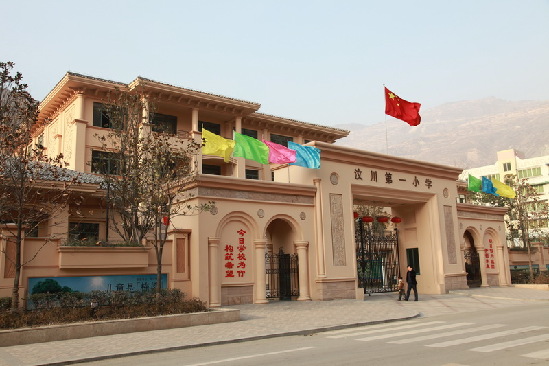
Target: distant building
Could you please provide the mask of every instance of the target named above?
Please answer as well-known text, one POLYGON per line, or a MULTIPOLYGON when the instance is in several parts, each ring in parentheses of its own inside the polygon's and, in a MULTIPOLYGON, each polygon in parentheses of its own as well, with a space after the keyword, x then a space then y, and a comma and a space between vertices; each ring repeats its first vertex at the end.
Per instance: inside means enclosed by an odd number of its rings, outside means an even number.
MULTIPOLYGON (((490 179, 493 178, 505 183, 507 176, 515 175, 520 179, 525 178, 530 185, 534 188, 539 195, 538 202, 542 205, 547 205, 549 201, 549 155, 539 157, 524 159, 522 153, 513 149, 499 151, 497 154, 497 161, 492 165, 464 170, 459 179, 466 181, 469 174, 478 178, 484 176, 490 179)), ((546 215, 540 218, 533 218, 530 222, 530 228, 540 230, 538 235, 542 238, 546 238, 549 234, 549 223, 546 215)), ((537 210, 534 206, 532 210, 537 210)))
MULTIPOLYGON (((511 149, 497 152, 497 161, 492 165, 464 170, 460 177, 460 181, 467 181, 469 174, 478 178, 482 177, 493 178, 505 183, 506 177, 513 175, 521 179, 525 178, 534 188, 539 195, 538 207, 530 207, 535 211, 546 212, 549 199, 549 155, 527 159, 518 151, 511 149)), ((531 252, 531 257, 529 258, 521 240, 517 238, 507 244, 510 249, 509 260, 511 270, 528 269, 530 259, 535 270, 545 271, 549 269, 549 224, 546 213, 540 217, 532 217, 529 223, 532 247, 531 252)), ((467 185, 462 183, 459 189, 459 200, 465 203, 467 194, 467 185)))

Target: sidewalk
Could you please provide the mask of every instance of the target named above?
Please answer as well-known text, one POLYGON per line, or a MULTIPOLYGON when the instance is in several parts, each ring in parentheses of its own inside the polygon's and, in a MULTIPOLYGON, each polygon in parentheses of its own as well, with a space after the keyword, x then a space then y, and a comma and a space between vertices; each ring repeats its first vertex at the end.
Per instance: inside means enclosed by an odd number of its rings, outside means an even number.
POLYGON ((420 295, 420 301, 396 301, 397 297, 396 293, 366 295, 364 301, 350 300, 291 302, 276 302, 266 305, 241 305, 232 307, 241 310, 241 322, 226 323, 165 330, 134 333, 7 347, 0 348, 0 366, 61 365, 73 364, 83 360, 96 360, 134 354, 147 353, 225 343, 289 335, 304 334, 330 329, 350 327, 380 322, 386 322, 422 316, 426 317, 450 313, 476 311, 522 305, 534 301, 549 301, 549 291, 506 287, 498 287, 454 291, 444 295, 420 295))

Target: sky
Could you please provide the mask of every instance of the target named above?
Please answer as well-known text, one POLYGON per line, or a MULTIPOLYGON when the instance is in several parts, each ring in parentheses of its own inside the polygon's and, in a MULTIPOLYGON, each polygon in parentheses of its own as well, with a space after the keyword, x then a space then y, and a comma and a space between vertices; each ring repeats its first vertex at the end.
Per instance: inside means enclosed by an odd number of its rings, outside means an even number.
POLYGON ((383 85, 405 100, 422 103, 422 111, 445 103, 493 97, 511 101, 526 100, 549 100, 549 0, 469 0, 455 1, 425 0, 337 0, 182 0, 178 1, 108 0, 81 1, 41 0, 3 1, 1 5, 0 40, 0 62, 14 61, 35 99, 42 100, 67 71, 127 83, 140 76, 177 86, 249 101, 261 104, 260 112, 307 122, 332 126, 343 124, 370 124, 385 121, 383 85))

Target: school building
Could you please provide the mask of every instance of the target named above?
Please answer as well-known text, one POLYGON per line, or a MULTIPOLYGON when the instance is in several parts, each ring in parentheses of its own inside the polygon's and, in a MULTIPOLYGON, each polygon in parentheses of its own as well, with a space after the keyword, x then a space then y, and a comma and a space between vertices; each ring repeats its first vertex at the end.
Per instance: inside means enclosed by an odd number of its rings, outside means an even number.
MULTIPOLYGON (((169 239, 163 260, 164 286, 181 289, 189 297, 198 297, 212 306, 251 303, 260 304, 282 299, 303 301, 360 298, 366 293, 394 291, 398 274, 404 275, 409 263, 416 268, 419 293, 438 294, 471 286, 510 285, 509 256, 505 236, 504 209, 458 203, 458 179, 461 169, 370 152, 337 145, 336 141, 350 133, 345 130, 259 113, 260 104, 179 87, 139 77, 128 84, 67 72, 41 103, 35 139, 51 155, 63 154, 72 170, 94 175, 94 163, 108 155, 97 137, 109 129, 109 123, 101 113, 101 106, 109 92, 119 89, 141 89, 155 101, 157 112, 151 125, 162 124, 174 138, 190 138, 200 142, 202 128, 231 140, 233 131, 285 145, 289 141, 317 147, 320 151, 320 169, 309 169, 294 165, 261 164, 242 158, 233 158, 227 163, 220 157, 199 155, 197 178, 189 189, 196 204, 215 201, 215 209, 198 215, 174 218, 168 229, 169 239), (386 217, 371 217, 356 211, 358 205, 385 207, 391 213, 386 217), (374 230, 375 224, 385 223, 385 229, 374 230)), ((31 258, 54 230, 57 234, 22 271, 21 294, 29 294, 37 282, 53 279, 76 290, 141 290, 153 286, 156 262, 151 246, 135 247, 69 246, 72 238, 86 237, 104 241, 117 241, 112 229, 108 231, 105 208, 105 191, 96 182, 78 186, 86 202, 78 207, 68 207, 60 217, 52 218, 58 225, 44 225, 24 239, 23 260, 31 258)), ((0 262, 0 296, 9 296, 14 272, 9 257, 13 246, 9 238, 10 224, 4 224, 0 241, 4 249, 0 262)))

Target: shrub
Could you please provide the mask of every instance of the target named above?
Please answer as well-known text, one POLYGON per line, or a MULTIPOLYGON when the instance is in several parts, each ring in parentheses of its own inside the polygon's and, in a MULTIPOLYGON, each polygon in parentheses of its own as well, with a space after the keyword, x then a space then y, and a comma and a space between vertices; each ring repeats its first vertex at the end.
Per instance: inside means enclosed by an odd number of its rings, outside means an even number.
POLYGON ((198 299, 185 300, 184 295, 180 290, 175 289, 163 290, 158 298, 154 291, 138 292, 116 291, 93 291, 89 293, 82 293, 74 292, 70 293, 38 294, 32 295, 29 300, 28 307, 33 310, 14 312, 9 312, 9 306, 0 309, 0 329, 26 327, 96 320, 125 319, 140 317, 208 311, 205 303, 198 299))

